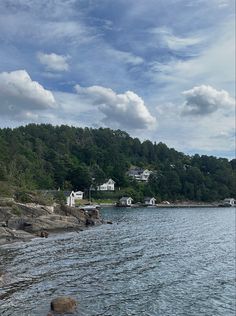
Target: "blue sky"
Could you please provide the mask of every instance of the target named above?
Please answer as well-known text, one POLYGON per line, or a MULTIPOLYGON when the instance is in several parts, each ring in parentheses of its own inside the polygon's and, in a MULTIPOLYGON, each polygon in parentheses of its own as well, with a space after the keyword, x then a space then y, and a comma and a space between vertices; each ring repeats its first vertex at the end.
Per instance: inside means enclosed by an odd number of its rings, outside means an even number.
POLYGON ((0 127, 16 126, 34 122, 83 126, 120 128, 139 138, 165 142, 169 146, 190 154, 199 153, 234 158, 235 146, 235 17, 234 0, 124 0, 40 0, 0 0, 0 127))

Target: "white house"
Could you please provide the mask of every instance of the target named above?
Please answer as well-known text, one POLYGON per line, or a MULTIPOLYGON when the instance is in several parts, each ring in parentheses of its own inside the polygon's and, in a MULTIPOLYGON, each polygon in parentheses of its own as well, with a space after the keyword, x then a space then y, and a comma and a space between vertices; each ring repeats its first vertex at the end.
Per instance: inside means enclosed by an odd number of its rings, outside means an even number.
POLYGON ((100 191, 114 191, 115 189, 115 181, 114 181, 111 179, 108 180, 108 181, 97 187, 97 190, 100 191))
POLYGON ((153 172, 147 169, 143 170, 143 171, 140 176, 140 180, 142 181, 146 181, 147 182, 149 178, 149 177, 151 174, 153 172))
POLYGON ((144 200, 144 204, 148 206, 152 206, 156 205, 156 199, 153 197, 146 197, 144 200))
POLYGON ((77 192, 72 191, 70 192, 65 192, 66 200, 66 204, 69 206, 74 207, 75 205, 76 200, 82 200, 83 198, 83 194, 85 194, 81 191, 75 191, 77 192))
POLYGON ((133 199, 130 197, 122 197, 119 201, 119 206, 122 206, 127 207, 132 205, 133 199))
POLYGON ((129 177, 131 177, 136 180, 140 182, 142 181, 147 182, 149 178, 149 177, 151 174, 153 172, 147 169, 143 169, 135 166, 132 166, 127 173, 129 177))

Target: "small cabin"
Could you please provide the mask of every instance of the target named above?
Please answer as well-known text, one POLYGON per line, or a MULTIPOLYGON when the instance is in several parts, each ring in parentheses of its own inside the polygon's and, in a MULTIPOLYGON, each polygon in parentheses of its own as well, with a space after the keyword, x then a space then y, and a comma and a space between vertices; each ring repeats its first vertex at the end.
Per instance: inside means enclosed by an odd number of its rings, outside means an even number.
POLYGON ((127 207, 132 205, 133 199, 130 197, 122 197, 119 201, 119 206, 122 206, 127 207))
POLYGON ((65 192, 66 200, 66 205, 71 206, 69 207, 74 207, 76 202, 76 200, 82 200, 83 198, 83 194, 85 194, 81 191, 75 191, 77 192, 72 191, 70 192, 65 192))
POLYGON ((156 199, 153 197, 146 197, 144 200, 144 204, 148 206, 152 206, 156 205, 156 199))

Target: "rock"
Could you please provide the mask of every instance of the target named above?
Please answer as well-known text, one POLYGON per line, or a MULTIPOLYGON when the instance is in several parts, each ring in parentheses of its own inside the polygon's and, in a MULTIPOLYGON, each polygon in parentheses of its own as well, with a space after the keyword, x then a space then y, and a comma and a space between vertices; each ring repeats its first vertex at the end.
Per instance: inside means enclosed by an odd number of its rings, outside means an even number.
POLYGON ((28 240, 36 236, 47 238, 48 236, 48 232, 55 231, 70 231, 72 230, 77 231, 81 230, 85 227, 105 223, 101 218, 99 211, 95 208, 90 209, 86 211, 78 208, 58 205, 53 206, 53 209, 49 207, 31 203, 31 204, 14 203, 11 207, 0 206, 0 244, 2 244, 15 241, 28 240))
POLYGON ((113 224, 113 222, 111 221, 107 221, 107 224, 113 224))
POLYGON ((95 225, 95 223, 92 219, 88 218, 89 219, 86 219, 85 225, 87 226, 91 226, 95 225))
POLYGON ((28 227, 25 227, 24 230, 33 233, 39 233, 42 231, 64 230, 71 229, 76 229, 80 227, 78 221, 75 217, 71 216, 63 216, 56 214, 55 215, 51 215, 36 217, 38 218, 28 219, 28 222, 27 220, 28 227))
POLYGON ((55 299, 52 300, 51 305, 51 310, 55 312, 60 314, 67 313, 74 313, 76 310, 76 301, 73 299, 69 297, 63 296, 64 297, 59 297, 55 299))
POLYGON ((32 235, 22 230, 13 230, 8 228, 0 227, 0 245, 3 244, 14 241, 23 241, 30 240, 34 237, 32 235))
POLYGON ((11 218, 7 221, 7 227, 11 229, 17 229, 17 230, 19 229, 20 230, 24 228, 24 225, 25 219, 20 217, 15 216, 11 218))
POLYGON ((11 240, 12 236, 12 235, 6 228, 0 227, 0 245, 6 243, 6 242, 11 240))
POLYGON ((0 222, 5 222, 13 216, 12 214, 12 210, 11 207, 1 207, 0 205, 0 222))
POLYGON ((40 233, 40 237, 44 238, 48 238, 49 233, 46 231, 41 231, 40 233))

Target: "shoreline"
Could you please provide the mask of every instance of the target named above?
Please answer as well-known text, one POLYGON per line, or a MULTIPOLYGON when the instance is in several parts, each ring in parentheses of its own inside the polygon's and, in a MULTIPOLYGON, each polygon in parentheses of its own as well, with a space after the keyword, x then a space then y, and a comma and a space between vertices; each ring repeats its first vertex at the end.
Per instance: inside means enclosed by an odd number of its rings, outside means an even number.
POLYGON ((101 204, 99 205, 103 208, 115 207, 116 208, 158 208, 156 209, 161 208, 210 208, 221 207, 217 204, 190 204, 192 203, 186 204, 164 204, 158 204, 151 206, 153 205, 148 205, 134 204, 130 206, 123 206, 125 207, 120 206, 116 206, 115 202, 110 204, 101 204))
POLYGON ((91 227, 106 223, 101 217, 100 212, 96 209, 87 210, 85 211, 80 209, 57 205, 49 211, 48 207, 44 205, 38 205, 14 203, 13 207, 0 207, 0 245, 10 244, 16 242, 26 242, 38 237, 39 238, 46 238, 51 234, 55 234, 67 232, 79 232, 88 228, 91 227), (17 206, 17 215, 15 211, 17 206))
MULTIPOLYGON (((112 222, 101 219, 101 215, 97 209, 86 211, 76 208, 58 206, 51 214, 47 213, 45 216, 45 206, 30 207, 25 204, 16 204, 23 208, 24 212, 17 216, 12 212, 10 210, 10 218, 9 213, 10 208, 8 208, 8 213, 5 219, 0 221, 2 225, 0 227, 0 246, 17 242, 26 242, 36 238, 46 238, 52 234, 61 234, 69 232, 79 232, 94 226, 105 224, 109 224, 112 222), (35 216, 32 216, 32 210, 39 214, 35 216)), ((100 204, 101 208, 118 208, 132 209, 136 208, 151 209, 174 209, 183 208, 187 209, 202 208, 225 208, 220 206, 217 204, 200 204, 188 203, 180 204, 182 203, 172 204, 158 204, 151 206, 137 204, 127 207, 118 207, 113 203, 100 204)), ((4 207, 0 207, 0 211, 2 211, 4 217, 4 207)))

